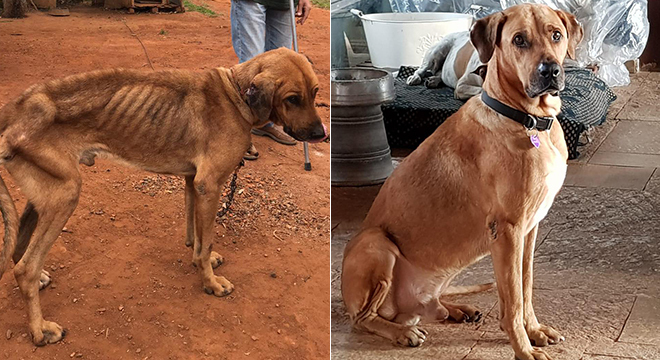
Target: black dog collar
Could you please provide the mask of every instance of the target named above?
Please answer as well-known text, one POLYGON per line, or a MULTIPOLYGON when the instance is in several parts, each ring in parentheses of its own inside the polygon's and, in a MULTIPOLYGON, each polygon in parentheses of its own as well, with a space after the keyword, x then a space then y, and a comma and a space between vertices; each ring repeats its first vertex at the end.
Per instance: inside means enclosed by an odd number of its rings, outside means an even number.
POLYGON ((528 130, 537 129, 535 130, 543 131, 550 130, 554 119, 553 117, 540 117, 534 116, 513 108, 491 97, 484 91, 482 91, 481 100, 489 107, 496 112, 521 124, 528 130))

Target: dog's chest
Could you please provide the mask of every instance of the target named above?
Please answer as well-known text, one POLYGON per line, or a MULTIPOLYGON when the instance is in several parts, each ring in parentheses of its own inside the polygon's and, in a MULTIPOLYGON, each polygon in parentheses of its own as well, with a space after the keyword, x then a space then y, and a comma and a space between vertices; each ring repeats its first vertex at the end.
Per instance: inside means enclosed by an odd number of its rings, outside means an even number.
POLYGON ((545 193, 540 204, 535 212, 530 225, 529 230, 535 226, 544 218, 545 218, 553 202, 555 197, 563 184, 566 175, 567 165, 557 148, 553 145, 551 141, 547 141, 542 146, 548 146, 549 155, 546 162, 544 161, 545 166, 542 166, 543 182, 540 191, 544 191, 545 193))

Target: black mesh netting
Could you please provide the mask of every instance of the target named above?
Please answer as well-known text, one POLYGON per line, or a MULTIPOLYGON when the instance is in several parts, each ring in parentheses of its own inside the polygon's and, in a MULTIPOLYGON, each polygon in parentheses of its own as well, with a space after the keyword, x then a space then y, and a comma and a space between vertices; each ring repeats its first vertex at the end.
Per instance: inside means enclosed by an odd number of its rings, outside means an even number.
MULTIPOLYGON (((452 114, 457 111, 465 102, 454 98, 454 90, 448 87, 429 89, 422 85, 416 86, 407 86, 405 80, 417 69, 413 67, 402 67, 395 80, 396 100, 382 106, 388 141, 391 147, 415 148, 452 114)), ((590 127, 602 124, 605 120, 608 108, 616 96, 603 81, 597 78, 590 70, 579 68, 565 68, 565 88, 560 94, 562 102, 562 113, 557 117, 564 131, 569 153, 569 159, 577 158, 580 154, 577 150, 579 138, 582 132, 590 127)))

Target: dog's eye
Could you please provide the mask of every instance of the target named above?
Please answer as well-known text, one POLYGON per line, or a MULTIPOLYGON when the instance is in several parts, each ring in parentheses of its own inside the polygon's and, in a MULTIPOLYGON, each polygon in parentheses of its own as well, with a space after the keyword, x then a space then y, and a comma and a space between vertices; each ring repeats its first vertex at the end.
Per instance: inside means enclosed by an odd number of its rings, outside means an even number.
POLYGON ((514 45, 515 45, 518 47, 525 47, 526 43, 525 40, 522 35, 516 35, 513 40, 514 45))
POLYGON ((558 31, 555 31, 552 36, 553 41, 558 42, 562 39, 562 33, 558 31))
POLYGON ((294 95, 287 97, 286 100, 287 101, 293 105, 297 105, 296 106, 300 104, 300 97, 296 95, 294 95))

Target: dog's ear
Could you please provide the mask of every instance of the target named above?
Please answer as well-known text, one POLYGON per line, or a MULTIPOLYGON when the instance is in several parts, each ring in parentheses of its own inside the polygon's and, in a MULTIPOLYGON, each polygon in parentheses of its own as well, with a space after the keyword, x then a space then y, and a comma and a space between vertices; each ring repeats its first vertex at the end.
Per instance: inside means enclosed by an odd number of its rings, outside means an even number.
POLYGON ((252 80, 247 90, 246 89, 247 103, 259 122, 265 121, 269 119, 273 108, 273 102, 276 86, 275 80, 264 73, 258 73, 252 80))
POLYGON ((571 59, 575 59, 575 51, 578 45, 583 37, 583 31, 582 27, 578 22, 575 16, 570 13, 560 10, 556 10, 557 14, 562 21, 567 31, 568 37, 568 45, 567 54, 571 59))
POLYGON ((477 51, 481 62, 486 64, 490 60, 496 46, 498 46, 500 41, 502 28, 506 20, 506 15, 500 12, 499 12, 476 21, 473 25, 470 32, 470 40, 477 51))

